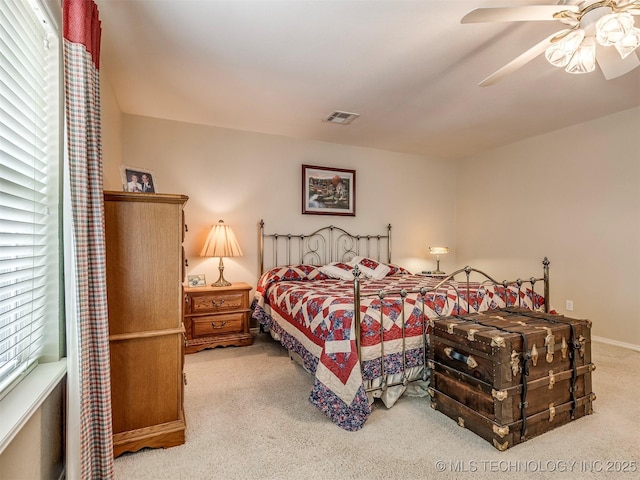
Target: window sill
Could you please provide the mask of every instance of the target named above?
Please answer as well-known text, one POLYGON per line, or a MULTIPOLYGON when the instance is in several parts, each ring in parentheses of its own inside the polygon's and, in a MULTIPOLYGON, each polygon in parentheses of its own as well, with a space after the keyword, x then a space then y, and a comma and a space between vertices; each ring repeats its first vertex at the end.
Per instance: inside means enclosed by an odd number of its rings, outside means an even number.
POLYGON ((66 374, 66 358, 58 361, 39 365, 31 372, 4 398, 0 402, 0 417, 2 421, 0 425, 0 455, 21 429, 42 404, 66 374))

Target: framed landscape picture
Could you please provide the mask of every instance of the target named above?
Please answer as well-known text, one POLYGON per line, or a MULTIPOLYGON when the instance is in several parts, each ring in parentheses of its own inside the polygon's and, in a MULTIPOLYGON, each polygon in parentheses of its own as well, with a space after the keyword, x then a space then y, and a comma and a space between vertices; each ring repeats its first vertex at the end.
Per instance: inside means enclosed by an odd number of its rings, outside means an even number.
POLYGON ((123 191, 127 192, 142 193, 156 193, 155 175, 153 171, 139 168, 121 165, 120 168, 123 187, 123 191))
POLYGON ((356 170, 351 170, 328 167, 308 165, 302 165, 302 214, 332 215, 355 216, 356 192, 356 170))

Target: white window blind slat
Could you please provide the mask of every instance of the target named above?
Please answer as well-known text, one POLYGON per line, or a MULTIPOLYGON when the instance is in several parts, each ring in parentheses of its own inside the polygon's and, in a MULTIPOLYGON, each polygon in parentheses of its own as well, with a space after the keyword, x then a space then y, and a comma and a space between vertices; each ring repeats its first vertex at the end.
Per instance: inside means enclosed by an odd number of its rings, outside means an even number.
MULTIPOLYGON (((40 193, 40 183, 32 182, 38 190, 34 190, 31 198, 0 193, 0 206, 4 211, 1 218, 8 221, 24 221, 32 223, 36 225, 48 225, 47 221, 47 217, 49 210, 46 205, 41 205, 37 208, 24 208, 30 203, 42 201, 46 198, 45 192, 40 193)), ((9 188, 12 185, 8 182, 3 182, 0 186, 9 188)), ((15 189, 16 193, 20 193, 20 189, 15 189)))
MULTIPOLYGON (((42 192, 42 183, 35 183, 37 180, 34 175, 31 179, 34 183, 34 190, 28 191, 13 183, 6 179, 0 179, 0 184, 3 190, 0 193, 0 204, 12 208, 22 209, 26 211, 43 211, 43 205, 33 205, 29 208, 25 208, 26 206, 35 202, 39 203, 42 199, 46 197, 46 191, 42 192)), ((44 189, 47 190, 45 185, 44 189)))
POLYGON ((0 300, 7 298, 24 289, 31 288, 35 285, 40 286, 46 285, 45 266, 35 266, 31 268, 25 268, 2 274, 0 274, 0 300))
POLYGON ((3 72, 0 72, 0 88, 9 90, 12 94, 7 94, 7 101, 4 108, 0 112, 0 123, 3 127, 2 138, 4 142, 17 142, 16 148, 25 150, 24 146, 28 145, 28 151, 35 151, 40 152, 39 159, 45 155, 46 144, 42 138, 37 139, 33 144, 25 144, 23 139, 29 139, 34 136, 35 128, 39 132, 46 132, 46 121, 43 119, 34 119, 33 105, 23 104, 23 99, 15 94, 21 93, 10 85, 6 85, 3 77, 3 72))
POLYGON ((3 345, 2 352, 6 354, 10 346, 16 346, 19 344, 30 344, 39 339, 43 335, 44 323, 42 315, 35 316, 29 315, 22 317, 18 320, 3 324, 0 328, 0 344, 3 345), (36 332, 35 338, 29 339, 25 342, 25 337, 30 332, 36 332))
MULTIPOLYGON (((10 34, 0 30, 0 46, 3 50, 2 56, 6 61, 2 69, 6 82, 11 86, 15 86, 20 91, 41 89, 45 86, 44 78, 37 78, 37 74, 45 71, 45 64, 34 64, 30 62, 29 56, 32 52, 22 50, 20 46, 16 46, 16 43, 11 40, 10 34), (28 81, 33 83, 23 84, 28 81)), ((33 102, 37 102, 41 100, 37 97, 29 100, 33 102)), ((45 42, 45 38, 43 37, 38 41, 45 42)), ((22 35, 26 34, 23 31, 22 35)))
MULTIPOLYGON (((27 247, 23 246, 14 246, 5 248, 11 253, 11 256, 0 259, 0 272, 3 269, 5 264, 16 264, 21 262, 33 265, 38 257, 42 257, 41 263, 45 266, 46 258, 45 259, 47 247, 46 246, 42 246, 36 249, 32 246, 27 247)), ((4 246, 1 250, 5 250, 4 246)))
MULTIPOLYGON (((12 344, 7 344, 5 349, 2 349, 2 345, 0 345, 0 355, 4 354, 13 350, 16 352, 16 356, 22 359, 25 364, 28 360, 34 356, 33 354, 38 352, 40 348, 38 344, 40 339, 38 335, 32 335, 35 333, 31 330, 23 332, 25 333, 19 337, 19 340, 12 344)), ((42 334, 42 329, 40 329, 38 333, 42 334)))
MULTIPOLYGON (((0 194, 0 207, 5 211, 8 218, 16 212, 22 213, 24 215, 42 215, 46 216, 48 214, 48 210, 47 206, 41 206, 37 209, 33 208, 21 208, 28 203, 28 199, 12 196, 0 194)), ((43 224, 46 222, 36 220, 36 223, 43 224)))
MULTIPOLYGON (((24 40, 24 44, 29 45, 47 33, 42 24, 40 18, 35 14, 34 5, 25 5, 28 1, 23 0, 2 0, 6 7, 2 12, 7 20, 11 20, 7 25, 19 32, 30 34, 24 40)), ((41 61, 42 57, 38 55, 38 50, 34 50, 31 54, 34 62, 41 61)), ((32 1, 28 0, 29 4, 32 1)))
MULTIPOLYGON (((3 154, 13 159, 12 166, 5 165, 6 167, 17 171, 32 172, 31 175, 43 172, 43 163, 45 163, 46 154, 41 146, 34 144, 29 144, 29 139, 20 137, 16 135, 8 141, 1 141, 3 154)), ((11 133, 7 128, 0 135, 0 139, 5 140, 4 135, 11 133)), ((36 135, 39 133, 31 131, 31 135, 36 135)), ((38 178, 39 174, 34 177, 38 178)))
POLYGON ((14 322, 0 328, 0 354, 7 353, 10 347, 16 347, 20 350, 24 350, 24 345, 31 345, 43 335, 44 323, 41 316, 37 317, 37 321, 34 321, 34 316, 22 317, 21 322, 14 322), (34 338, 29 338, 31 333, 35 333, 34 338))
MULTIPOLYGON (((4 221, 13 222, 11 221, 22 222, 26 221, 30 223, 46 225, 47 213, 46 209, 40 212, 25 210, 11 206, 6 205, 0 202, 0 208, 4 209, 2 217, 4 221)), ((0 258, 2 258, 1 253, 0 258)))
POLYGON ((14 233, 8 234, 4 234, 0 233, 0 248, 6 246, 10 248, 17 247, 24 247, 45 246, 46 235, 34 235, 14 233))
MULTIPOLYGON (((38 46, 35 42, 27 45, 19 41, 15 42, 10 39, 19 40, 11 35, 28 35, 28 32, 12 33, 3 29, 0 32, 0 44, 3 49, 3 57, 8 60, 5 71, 11 74, 9 80, 21 86, 24 81, 29 87, 33 86, 34 89, 42 89, 46 84, 42 78, 36 78, 37 73, 44 71, 45 64, 41 63, 34 63, 32 57, 37 54, 38 46)), ((46 36, 38 36, 38 41, 44 44, 46 36)), ((38 101, 41 99, 35 98, 31 101, 38 101)))
MULTIPOLYGON (((16 159, 15 160, 24 166, 40 171, 42 167, 43 162, 42 158, 46 156, 45 148, 38 141, 30 139, 29 136, 33 137, 44 134, 44 130, 36 130, 34 126, 25 137, 20 136, 14 129, 13 132, 8 128, 4 128, 0 136, 3 145, 2 150, 16 159)), ((39 115, 45 114, 44 110, 39 113, 39 115)), ((20 166, 16 164, 16 169, 20 166)))
MULTIPOLYGON (((20 171, 6 167, 3 164, 0 168, 0 175, 3 188, 2 187, 2 192, 7 191, 4 187, 6 183, 19 184, 17 185, 27 186, 37 191, 45 191, 47 186, 46 181, 46 174, 37 172, 32 170, 31 176, 20 171)), ((12 158, 4 153, 0 153, 0 159, 10 160, 12 158)), ((4 193, 0 193, 1 196, 4 193)))
MULTIPOLYGON (((0 315, 10 312, 17 313, 24 310, 23 306, 31 305, 31 310, 34 310, 40 307, 46 299, 45 292, 34 283, 29 290, 20 292, 16 291, 12 292, 12 296, 6 299, 0 300, 0 315)), ((14 317, 16 320, 25 315, 21 314, 14 317)))
POLYGON ((46 234, 46 225, 38 226, 33 215, 29 215, 28 217, 23 217, 21 220, 15 221, 8 219, 0 219, 0 231, 10 230, 17 234, 23 235, 40 234, 44 237, 46 234))

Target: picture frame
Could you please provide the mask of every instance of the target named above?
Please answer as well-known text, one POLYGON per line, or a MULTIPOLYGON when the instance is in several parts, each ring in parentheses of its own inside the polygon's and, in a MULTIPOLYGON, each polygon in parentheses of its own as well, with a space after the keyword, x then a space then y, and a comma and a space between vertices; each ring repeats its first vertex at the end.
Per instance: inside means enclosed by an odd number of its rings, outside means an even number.
POLYGON ((137 193, 157 193, 157 185, 155 182, 155 171, 137 167, 121 165, 120 168, 123 191, 137 193))
POLYGON ((302 165, 302 214, 327 215, 355 216, 356 200, 356 170, 310 165, 302 165))
POLYGON ((196 274, 194 275, 188 275, 187 278, 187 283, 189 287, 199 287, 206 286, 206 279, 205 274, 196 274))

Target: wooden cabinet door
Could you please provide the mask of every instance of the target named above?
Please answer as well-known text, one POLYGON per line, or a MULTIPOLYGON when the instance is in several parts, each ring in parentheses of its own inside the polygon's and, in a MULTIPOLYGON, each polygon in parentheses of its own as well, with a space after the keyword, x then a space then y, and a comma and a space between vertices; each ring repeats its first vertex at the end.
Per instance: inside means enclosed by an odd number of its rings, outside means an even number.
POLYGON ((184 329, 182 322, 183 237, 183 207, 188 197, 180 195, 143 194, 105 192, 105 227, 111 370, 112 411, 115 455, 148 447, 168 447, 185 443, 185 425, 183 400, 184 329))

